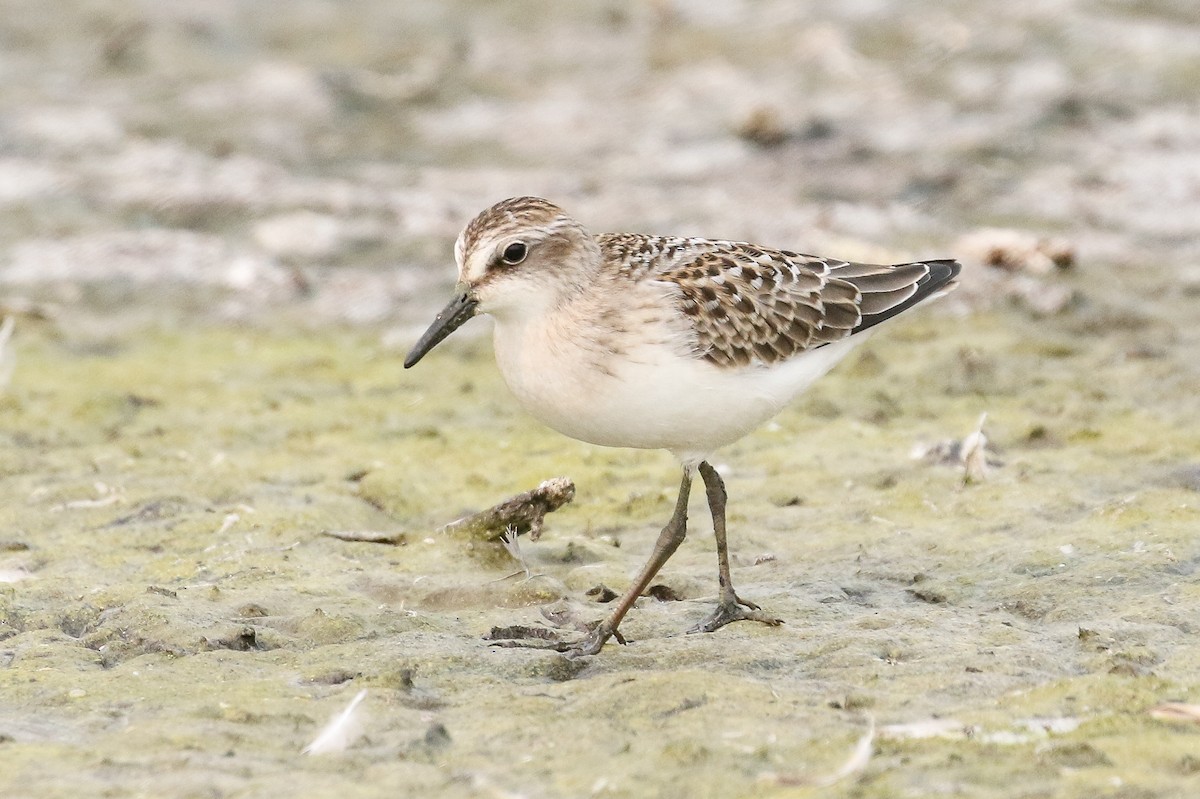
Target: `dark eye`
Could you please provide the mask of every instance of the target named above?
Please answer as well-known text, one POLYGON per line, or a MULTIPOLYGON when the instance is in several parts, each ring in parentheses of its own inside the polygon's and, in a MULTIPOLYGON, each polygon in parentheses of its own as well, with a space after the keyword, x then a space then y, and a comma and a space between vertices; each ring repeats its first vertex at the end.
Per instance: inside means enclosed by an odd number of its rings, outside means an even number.
POLYGON ((520 263, 527 257, 527 247, 525 243, 517 241, 510 244, 505 248, 501 256, 504 263, 510 265, 515 265, 520 263))

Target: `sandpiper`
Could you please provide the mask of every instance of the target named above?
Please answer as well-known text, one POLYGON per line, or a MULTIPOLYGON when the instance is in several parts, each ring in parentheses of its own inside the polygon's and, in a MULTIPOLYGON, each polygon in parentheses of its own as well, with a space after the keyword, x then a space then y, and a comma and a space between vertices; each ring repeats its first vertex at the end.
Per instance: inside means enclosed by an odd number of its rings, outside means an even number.
POLYGON ((495 318, 494 349, 501 374, 520 404, 543 423, 572 438, 604 446, 667 449, 680 459, 683 475, 674 513, 658 537, 649 559, 610 613, 581 640, 555 645, 572 656, 597 653, 685 537, 689 491, 697 470, 703 480, 714 525, 719 573, 719 598, 715 612, 691 630, 708 633, 734 621, 751 620, 777 626, 782 621, 737 595, 731 582, 726 540, 724 483, 709 461, 714 451, 742 437, 773 416, 839 362, 878 324, 952 287, 961 265, 950 259, 888 265, 859 264, 731 241, 634 234, 593 234, 556 205, 535 196, 502 200, 472 219, 454 245, 459 277, 454 296, 409 353, 404 364, 409 369, 464 322, 483 312, 495 318))

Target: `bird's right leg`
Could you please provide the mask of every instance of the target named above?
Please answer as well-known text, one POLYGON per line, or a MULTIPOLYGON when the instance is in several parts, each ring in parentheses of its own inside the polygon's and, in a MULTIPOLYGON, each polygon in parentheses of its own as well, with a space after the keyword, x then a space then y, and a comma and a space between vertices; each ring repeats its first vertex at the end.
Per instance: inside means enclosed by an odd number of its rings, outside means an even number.
POLYGON ((616 633, 617 628, 624 616, 646 589, 662 567, 674 553, 686 537, 688 503, 694 467, 685 466, 679 493, 673 515, 658 537, 650 557, 626 592, 622 595, 613 611, 603 620, 582 640, 564 650, 569 657, 597 654, 606 641, 616 633))

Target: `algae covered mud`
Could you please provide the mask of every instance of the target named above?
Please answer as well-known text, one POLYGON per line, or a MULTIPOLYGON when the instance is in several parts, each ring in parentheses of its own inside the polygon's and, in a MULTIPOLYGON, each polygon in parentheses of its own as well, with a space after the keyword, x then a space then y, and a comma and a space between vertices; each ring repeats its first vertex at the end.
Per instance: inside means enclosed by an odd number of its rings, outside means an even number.
POLYGON ((42 3, 3 16, 0 304, 14 326, 0 353, 0 793, 6 796, 591 796, 1193 796, 1200 788, 1197 736, 1200 474, 1196 203, 1200 200, 1195 69, 1200 23, 1189 3, 1022 7, 912 3, 832 10, 800 3, 652 4, 295 3, 285 9, 227 4, 172 8, 42 3), (486 644, 492 627, 584 624, 602 617, 670 514, 678 468, 665 453, 604 450, 561 438, 522 415, 499 381, 482 321, 462 331, 420 372, 403 372, 401 360, 451 283, 453 237, 474 212, 504 196, 533 193, 559 200, 604 229, 721 236, 862 259, 957 256, 966 264, 959 294, 883 332, 775 421, 717 456, 731 494, 730 541, 739 592, 787 620, 779 629, 737 624, 712 635, 680 635, 706 613, 716 592, 711 531, 695 496, 690 536, 622 628, 630 642, 587 660, 486 644), (502 549, 441 527, 560 474, 574 480, 576 499, 548 516, 539 542, 520 541, 529 576, 502 549), (968 482, 950 454, 986 412, 986 477, 968 482), (302 752, 365 689, 344 741, 302 752))
POLYGON ((1187 725, 1151 719, 1155 705, 1191 699, 1199 652, 1191 640, 1197 605, 1195 431, 1183 425, 1188 394, 1180 385, 1175 405, 1143 403, 1145 366, 1106 366, 1113 353, 1069 345, 1061 329, 1031 335, 1006 313, 961 321, 927 316, 893 331, 769 428, 724 452, 722 469, 744 498, 731 519, 736 569, 748 595, 788 620, 779 630, 742 624, 705 637, 679 635, 704 614, 715 591, 710 532, 693 507, 694 532, 659 581, 675 601, 647 601, 626 620, 631 641, 585 663, 538 651, 490 649, 481 638, 495 625, 539 624, 544 606, 587 622, 604 614, 587 589, 625 584, 670 509, 674 466, 666 455, 600 450, 552 436, 518 413, 498 382, 485 340, 460 347, 453 366, 413 383, 374 335, 333 331, 148 331, 97 351, 33 325, 19 342, 20 363, 6 401, 3 631, 4 775, 15 795, 64 795, 81 791, 268 794, 302 775, 315 792, 417 790, 450 795, 509 791, 534 795, 637 794, 666 775, 683 790, 727 796, 834 773, 874 718, 878 733, 856 791, 875 796, 956 783, 981 796, 1052 790, 1082 797, 1122 782, 1164 792, 1192 780, 1194 736, 1187 725), (542 541, 522 548, 535 576, 517 580, 503 554, 470 552, 465 539, 434 531, 441 523, 555 472, 572 474, 580 497, 550 517, 542 541), (999 465, 984 483, 964 487, 958 469, 909 461, 912 444, 966 431, 986 405, 999 465), (364 686, 362 738, 341 755, 300 756, 322 724, 364 686), (964 349, 986 353, 996 386, 965 391, 964 349), (346 542, 321 534, 346 529, 394 531, 398 546, 346 542), (1050 363, 1055 379, 1023 379, 1006 391, 998 374, 1045 372, 1050 363), (1109 378, 1103 394, 1091 388, 1097 370, 1109 378))

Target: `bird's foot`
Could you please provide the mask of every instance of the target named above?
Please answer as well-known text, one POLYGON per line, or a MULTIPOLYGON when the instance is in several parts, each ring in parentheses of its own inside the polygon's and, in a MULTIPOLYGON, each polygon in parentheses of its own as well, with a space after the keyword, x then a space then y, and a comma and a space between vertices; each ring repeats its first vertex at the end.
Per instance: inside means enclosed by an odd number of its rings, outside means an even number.
POLYGON ((706 619, 689 629, 687 633, 713 632, 730 623, 740 621, 755 621, 772 626, 782 625, 783 620, 762 611, 757 604, 739 598, 732 590, 722 591, 717 607, 713 613, 706 619))
POLYGON ((624 638, 615 628, 610 626, 608 620, 603 620, 593 626, 590 632, 582 639, 561 650, 568 658, 574 658, 595 655, 599 653, 608 639, 613 636, 623 646, 626 642, 624 638))
POLYGON ((565 640, 555 631, 541 627, 516 626, 501 628, 494 628, 485 638, 491 642, 493 646, 513 648, 532 648, 559 652, 570 658, 574 658, 598 654, 609 638, 615 638, 619 644, 625 645, 626 641, 619 631, 610 627, 609 622, 605 620, 588 625, 592 629, 580 640, 565 640))

